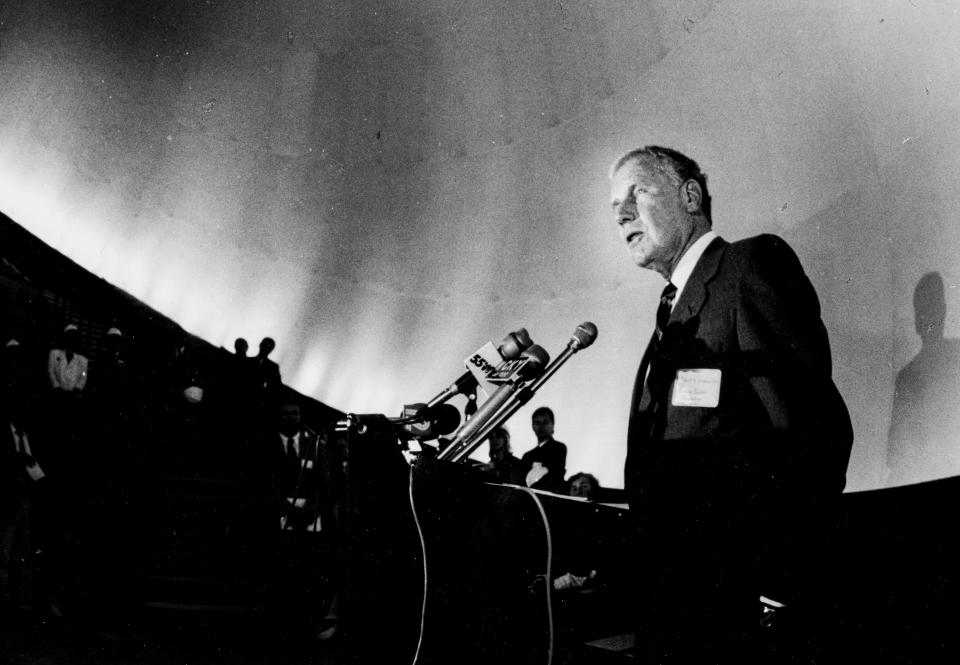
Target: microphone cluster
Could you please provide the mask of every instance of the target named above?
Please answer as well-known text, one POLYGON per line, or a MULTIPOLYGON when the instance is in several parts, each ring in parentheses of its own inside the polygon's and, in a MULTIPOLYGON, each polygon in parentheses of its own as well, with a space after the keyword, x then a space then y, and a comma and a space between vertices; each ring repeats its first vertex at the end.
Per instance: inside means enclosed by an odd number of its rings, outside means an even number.
POLYGON ((598 333, 596 326, 589 321, 578 325, 565 348, 551 363, 549 355, 541 346, 532 343, 524 329, 524 341, 531 342, 520 353, 519 358, 504 359, 494 372, 487 376, 487 381, 498 386, 472 417, 457 430, 437 458, 458 462, 465 460, 486 438, 491 431, 505 423, 514 413, 531 399, 536 392, 572 355, 589 346, 595 341, 598 333))
MULTIPOLYGON (((507 334, 496 347, 490 341, 464 360, 467 371, 425 404, 420 403, 405 406, 402 417, 385 419, 401 440, 440 440, 442 449, 437 458, 458 462, 462 461, 485 440, 492 430, 500 426, 533 397, 537 390, 574 354, 592 344, 599 333, 592 322, 584 322, 576 328, 565 348, 552 362, 546 350, 533 342, 525 327, 507 334), (460 410, 447 402, 453 397, 462 394, 474 399, 481 385, 489 396, 469 419, 461 424, 460 410), (440 438, 452 432, 451 439, 440 438)), ((363 416, 350 415, 340 426, 358 425, 363 429, 363 416)))

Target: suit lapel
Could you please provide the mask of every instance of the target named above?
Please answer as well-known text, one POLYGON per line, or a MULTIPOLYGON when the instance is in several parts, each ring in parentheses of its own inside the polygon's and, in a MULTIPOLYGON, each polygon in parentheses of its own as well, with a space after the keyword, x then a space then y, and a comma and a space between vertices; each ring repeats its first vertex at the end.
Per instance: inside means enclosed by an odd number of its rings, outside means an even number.
POLYGON ((631 413, 636 413, 641 403, 645 381, 651 358, 656 342, 656 332, 654 331, 647 345, 642 357, 635 380, 634 389, 631 404, 631 413))
MULTIPOLYGON (((705 304, 708 294, 708 285, 718 272, 719 264, 729 243, 718 237, 710 243, 698 261, 685 286, 673 310, 664 334, 665 339, 670 336, 671 324, 677 323, 681 324, 696 316, 705 304)), ((655 331, 644 352, 636 378, 631 402, 630 435, 631 439, 640 413, 648 406, 650 397, 646 384, 646 380, 656 347, 657 347, 655 331)))
POLYGON ((300 453, 301 459, 309 460, 315 457, 315 439, 304 432, 301 432, 300 445, 301 443, 300 453))
POLYGON ((697 315, 705 303, 708 293, 708 285, 717 273, 720 261, 730 243, 718 237, 709 244, 697 263, 672 311, 668 325, 675 323, 683 323, 697 315))
POLYGON ((652 371, 651 365, 656 349, 671 339, 672 324, 682 324, 697 315, 703 307, 708 295, 708 285, 717 273, 720 261, 724 254, 729 243, 718 237, 710 243, 698 261, 672 311, 663 339, 657 342, 655 331, 646 348, 636 377, 630 412, 635 415, 649 406, 651 395, 647 385, 648 371, 652 371))

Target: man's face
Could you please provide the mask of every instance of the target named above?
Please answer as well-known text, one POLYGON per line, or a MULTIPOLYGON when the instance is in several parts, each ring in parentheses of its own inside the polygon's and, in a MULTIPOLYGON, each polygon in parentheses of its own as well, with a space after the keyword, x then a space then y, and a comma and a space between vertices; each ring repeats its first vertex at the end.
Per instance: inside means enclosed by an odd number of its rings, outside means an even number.
POLYGON ((301 420, 301 416, 299 407, 295 405, 285 405, 281 408, 280 417, 280 431, 284 434, 289 436, 295 434, 299 429, 301 420))
POLYGON ((623 165, 612 177, 611 198, 612 210, 621 235, 636 265, 656 271, 668 279, 672 270, 692 232, 693 224, 681 207, 680 188, 665 175, 649 165, 633 160, 623 165))
POLYGON ((71 329, 63 334, 63 349, 76 350, 78 347, 79 333, 75 330, 71 329))
POLYGON ((538 442, 546 441, 552 437, 554 430, 554 424, 552 420, 548 415, 542 414, 538 414, 532 418, 532 428, 537 438, 538 442))
POLYGON ((104 342, 104 347, 108 354, 114 355, 118 355, 121 353, 123 345, 123 338, 119 335, 107 335, 104 342))

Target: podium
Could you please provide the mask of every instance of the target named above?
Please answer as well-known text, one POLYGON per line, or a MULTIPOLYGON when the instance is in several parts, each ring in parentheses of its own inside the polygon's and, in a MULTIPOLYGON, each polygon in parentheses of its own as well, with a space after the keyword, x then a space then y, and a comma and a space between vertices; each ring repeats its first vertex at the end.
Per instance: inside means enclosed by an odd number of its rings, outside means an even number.
POLYGON ((512 486, 487 483, 472 467, 421 456, 411 468, 406 462, 388 420, 369 416, 348 433, 349 484, 346 521, 347 570, 344 633, 348 662, 429 665, 499 663, 522 665, 544 663, 590 639, 631 630, 626 569, 628 565, 626 510, 512 486), (568 571, 595 568, 610 584, 580 591, 556 593, 551 580, 568 571))

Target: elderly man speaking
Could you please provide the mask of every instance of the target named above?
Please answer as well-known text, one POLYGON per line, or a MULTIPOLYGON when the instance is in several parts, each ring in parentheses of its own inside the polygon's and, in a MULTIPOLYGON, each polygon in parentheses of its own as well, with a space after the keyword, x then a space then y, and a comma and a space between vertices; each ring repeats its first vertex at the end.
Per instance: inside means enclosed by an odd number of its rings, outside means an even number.
POLYGON ((811 599, 803 593, 826 569, 825 533, 844 482, 853 437, 848 411, 831 378, 831 356, 818 298, 796 255, 782 239, 768 234, 728 243, 713 231, 707 180, 697 163, 673 149, 649 146, 626 153, 613 165, 611 203, 615 224, 636 266, 658 272, 667 282, 656 315, 655 328, 638 369, 630 410, 625 481, 638 539, 638 654, 650 662, 750 662, 757 658, 802 660, 804 648, 793 643, 786 654, 776 632, 808 615, 811 599))

